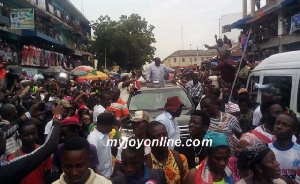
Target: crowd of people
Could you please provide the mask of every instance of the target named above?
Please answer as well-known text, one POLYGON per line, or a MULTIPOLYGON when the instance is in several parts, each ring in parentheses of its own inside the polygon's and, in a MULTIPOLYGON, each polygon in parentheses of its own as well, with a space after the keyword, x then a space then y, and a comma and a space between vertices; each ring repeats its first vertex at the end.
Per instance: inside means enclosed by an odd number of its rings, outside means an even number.
POLYGON ((34 80, 27 80, 23 73, 20 77, 11 70, 2 85, 0 96, 0 113, 1 117, 0 128, 0 183, 42 184, 40 183, 71 184, 113 183, 118 184, 234 184, 300 183, 300 170, 299 121, 291 111, 282 106, 280 102, 274 100, 272 96, 267 90, 263 92, 261 104, 255 102, 248 91, 244 87, 248 71, 243 71, 237 84, 233 84, 239 64, 241 69, 253 66, 244 58, 241 63, 231 63, 229 47, 221 40, 217 40, 217 46, 205 46, 210 49, 217 49, 220 57, 216 66, 210 63, 210 70, 220 70, 219 88, 210 84, 193 71, 183 75, 177 84, 185 88, 195 106, 189 114, 190 118, 186 123, 189 128, 189 137, 185 138, 180 135, 180 130, 176 119, 180 117, 184 105, 178 96, 169 96, 159 117, 150 117, 148 110, 139 109, 130 115, 127 105, 130 96, 142 94, 141 87, 143 82, 164 83, 166 75, 175 71, 163 65, 158 57, 148 68, 144 79, 141 71, 131 76, 123 76, 119 82, 109 80, 77 83, 73 79, 64 84, 52 79, 34 80), (182 145, 150 144, 145 142, 165 139, 182 140, 182 145), (126 125, 132 129, 134 136, 127 138, 122 137, 122 127, 126 125), (203 143, 207 140, 211 140, 211 145, 187 145, 188 140, 197 140, 203 143), (141 146, 126 143, 133 141, 145 143, 141 146), (118 144, 108 144, 115 139, 118 144))

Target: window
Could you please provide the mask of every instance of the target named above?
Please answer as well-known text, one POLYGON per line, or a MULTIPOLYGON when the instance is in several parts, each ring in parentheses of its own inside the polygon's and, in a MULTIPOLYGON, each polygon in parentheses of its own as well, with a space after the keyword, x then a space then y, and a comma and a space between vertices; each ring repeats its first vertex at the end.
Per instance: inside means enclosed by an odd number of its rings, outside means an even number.
POLYGON ((253 76, 255 75, 251 76, 249 81, 248 88, 247 90, 249 91, 253 100, 256 101, 257 97, 257 93, 258 89, 256 88, 255 87, 256 82, 258 85, 260 77, 258 76, 253 76))
POLYGON ((174 63, 178 62, 175 60, 178 58, 174 58, 174 63))
POLYGON ((222 33, 231 32, 231 25, 224 25, 226 26, 222 26, 222 33))
POLYGON ((182 62, 185 62, 185 58, 182 58, 182 62))
POLYGON ((190 63, 192 63, 192 58, 190 58, 190 63))
POLYGON ((292 87, 292 76, 265 76, 263 80, 263 85, 265 85, 269 84, 270 86, 268 92, 272 94, 274 100, 276 100, 280 102, 284 105, 284 107, 290 108, 291 91, 292 87))
POLYGON ((197 58, 194 58, 194 62, 198 61, 197 60, 197 58))

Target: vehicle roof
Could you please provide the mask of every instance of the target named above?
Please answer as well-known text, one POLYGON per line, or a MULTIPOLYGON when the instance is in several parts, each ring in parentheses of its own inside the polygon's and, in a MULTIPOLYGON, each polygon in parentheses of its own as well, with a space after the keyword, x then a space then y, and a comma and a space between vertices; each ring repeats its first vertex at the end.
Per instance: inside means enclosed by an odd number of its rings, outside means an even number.
POLYGON ((145 85, 141 86, 141 90, 143 91, 148 90, 153 90, 168 89, 178 89, 182 88, 182 86, 178 84, 177 85, 173 84, 166 83, 163 87, 157 86, 150 86, 152 87, 145 85))
POLYGON ((287 52, 283 53, 275 54, 269 57, 264 60, 257 66, 253 69, 253 72, 262 70, 281 69, 291 69, 300 68, 300 51, 290 51, 292 52, 287 52))

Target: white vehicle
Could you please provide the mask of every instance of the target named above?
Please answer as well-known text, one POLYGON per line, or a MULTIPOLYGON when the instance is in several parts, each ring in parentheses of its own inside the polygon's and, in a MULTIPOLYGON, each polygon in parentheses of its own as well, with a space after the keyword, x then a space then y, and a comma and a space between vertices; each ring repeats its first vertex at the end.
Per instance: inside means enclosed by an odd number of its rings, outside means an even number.
POLYGON ((276 54, 271 56, 262 61, 249 75, 248 79, 247 86, 248 91, 252 94, 257 94, 256 102, 261 102, 262 93, 265 89, 272 93, 274 99, 278 100, 286 107, 292 110, 300 117, 300 81, 300 51, 294 51, 290 52, 276 54))

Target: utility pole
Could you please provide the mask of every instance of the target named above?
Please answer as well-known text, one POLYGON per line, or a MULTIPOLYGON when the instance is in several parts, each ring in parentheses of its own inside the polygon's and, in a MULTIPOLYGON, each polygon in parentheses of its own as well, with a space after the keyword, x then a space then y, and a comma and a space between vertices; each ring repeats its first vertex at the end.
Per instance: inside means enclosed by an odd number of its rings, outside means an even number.
POLYGON ((106 50, 106 42, 105 45, 105 73, 107 69, 107 63, 106 50))

